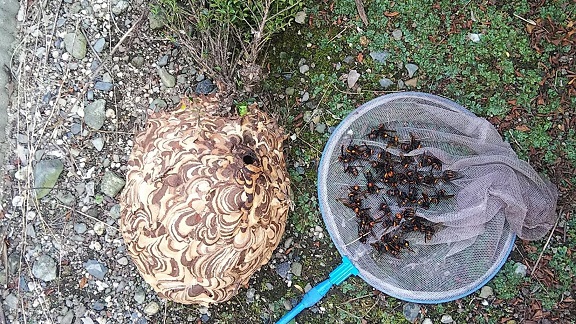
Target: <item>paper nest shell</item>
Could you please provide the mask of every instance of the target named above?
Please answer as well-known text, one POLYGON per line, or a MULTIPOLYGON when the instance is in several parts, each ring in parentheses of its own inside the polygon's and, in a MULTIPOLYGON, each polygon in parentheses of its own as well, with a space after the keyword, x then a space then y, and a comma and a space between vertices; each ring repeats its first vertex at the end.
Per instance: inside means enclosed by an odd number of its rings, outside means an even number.
POLYGON ((268 261, 283 235, 290 201, 289 184, 282 148, 284 137, 281 129, 264 113, 252 106, 247 116, 226 118, 207 114, 216 103, 216 98, 206 97, 192 102, 182 103, 179 111, 157 113, 151 116, 145 131, 137 135, 128 166, 126 187, 120 197, 121 215, 120 227, 128 252, 145 281, 162 297, 184 304, 206 304, 226 301, 235 295, 240 287, 247 284, 252 274, 268 261))

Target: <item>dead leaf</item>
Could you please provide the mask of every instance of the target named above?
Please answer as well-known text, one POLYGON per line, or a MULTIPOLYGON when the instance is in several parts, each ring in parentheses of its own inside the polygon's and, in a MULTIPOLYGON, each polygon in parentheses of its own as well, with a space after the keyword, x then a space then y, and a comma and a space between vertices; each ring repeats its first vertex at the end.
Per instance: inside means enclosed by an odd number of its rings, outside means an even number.
POLYGON ((399 12, 395 12, 397 11, 393 12, 384 12, 384 15, 387 17, 394 17, 399 15, 399 12))
POLYGON ((519 131, 524 132, 530 131, 530 128, 528 126, 524 125, 519 125, 514 128, 519 131))
POLYGON ((364 7, 362 0, 355 0, 356 5, 358 13, 365 26, 368 26, 368 20, 365 12, 364 7))
POLYGON ((364 62, 363 61, 363 54, 361 53, 360 52, 357 56, 357 61, 360 63, 364 62))
POLYGON ((87 285, 88 281, 88 279, 86 277, 82 277, 82 278, 79 283, 79 288, 82 289, 87 285))

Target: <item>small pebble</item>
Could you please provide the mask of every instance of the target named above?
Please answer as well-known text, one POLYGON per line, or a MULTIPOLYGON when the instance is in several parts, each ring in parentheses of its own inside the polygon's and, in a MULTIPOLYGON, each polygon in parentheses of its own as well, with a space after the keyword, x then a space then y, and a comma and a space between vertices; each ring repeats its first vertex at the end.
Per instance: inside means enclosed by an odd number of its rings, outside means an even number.
POLYGON ((310 67, 307 65, 305 64, 301 66, 300 67, 299 69, 300 73, 304 74, 309 71, 310 67))
POLYGON ((57 278, 57 264, 55 260, 49 256, 43 254, 35 261, 32 267, 32 274, 37 278, 44 281, 51 281, 57 278))
POLYGON ((287 87, 285 91, 286 95, 290 96, 294 94, 295 90, 293 87, 287 87))
POLYGON ((390 54, 389 52, 385 51, 373 51, 369 54, 372 59, 380 63, 385 63, 388 58, 389 58, 390 54))
POLYGON ((429 318, 425 318, 422 322, 421 324, 433 324, 432 320, 429 318))
POLYGON ((292 304, 289 299, 284 299, 283 302, 283 304, 286 310, 291 310, 292 308, 292 304))
POLYGON ((304 11, 301 11, 297 12, 294 18, 294 21, 299 24, 304 24, 305 22, 306 16, 306 12, 304 11))
POLYGON ((276 271, 279 276, 285 279, 287 278, 288 273, 290 269, 290 265, 288 262, 284 262, 279 264, 278 264, 276 268, 276 271))
POLYGON ((301 102, 307 102, 309 100, 310 96, 309 92, 305 92, 302 97, 301 100, 301 102))
POLYGON ((98 235, 103 235, 105 231, 105 223, 99 221, 95 223, 93 228, 94 232, 98 235))
POLYGON ((168 64, 169 56, 167 55, 163 55, 162 58, 161 56, 157 62, 157 65, 161 67, 166 66, 168 64))
POLYGON ((405 303, 403 307, 403 313, 406 319, 410 322, 414 322, 419 315, 420 313, 420 307, 418 304, 412 303, 405 303))
POLYGON ((143 310, 146 315, 150 316, 154 315, 158 312, 160 308, 157 302, 152 301, 145 306, 144 310, 143 310))
POLYGON ((393 38, 398 41, 402 39, 403 34, 401 30, 399 29, 395 29, 392 33, 393 38))
POLYGON ((87 227, 85 223, 78 223, 74 224, 74 230, 77 232, 75 233, 81 234, 85 233, 87 229, 87 227))
POLYGON ((519 262, 516 262, 514 266, 514 273, 519 276, 523 277, 526 276, 527 272, 527 266, 519 262))
POLYGON ((97 83, 96 81, 94 88, 101 91, 107 92, 113 89, 113 83, 98 81, 97 83))
POLYGON ((92 143, 96 150, 101 152, 104 146, 104 142, 103 138, 99 137, 92 139, 92 143))
POLYGON ((493 290, 490 286, 483 286, 479 295, 480 298, 486 298, 490 297, 494 295, 493 290))
POLYGON ((132 57, 131 63, 133 66, 138 68, 143 66, 145 58, 141 56, 137 56, 133 58, 132 57))
POLYGON ((408 77, 411 78, 413 77, 415 73, 418 69, 418 66, 414 64, 410 63, 409 63, 405 65, 406 70, 407 68, 408 73, 408 77))
POLYGON ((138 304, 142 304, 145 300, 145 292, 141 289, 136 290, 136 291, 134 295, 134 299, 138 304))
POLYGON ((301 276, 302 269, 303 267, 301 263, 297 262, 293 262, 291 265, 291 270, 292 274, 293 274, 298 277, 301 276))
POLYGON ((248 290, 247 288, 246 296, 247 302, 250 303, 254 301, 255 293, 255 289, 253 288, 249 288, 248 290))
POLYGON ((121 266, 126 266, 128 264, 128 260, 127 257, 123 257, 117 260, 118 264, 123 265, 121 266))
POLYGON ((449 315, 443 315, 441 318, 441 323, 448 324, 448 323, 452 323, 453 321, 452 317, 449 315))
POLYGON ((101 301, 98 301, 94 302, 93 306, 92 306, 94 310, 99 311, 103 310, 104 309, 104 305, 101 301))
POLYGON ((359 79, 361 75, 361 74, 356 71, 357 70, 352 70, 348 73, 347 82, 348 88, 353 88, 359 79))
POLYGON ((103 264, 95 260, 89 260, 83 264, 84 268, 86 269, 89 274, 101 280, 103 280, 105 275, 108 271, 108 268, 103 264))
POLYGON ((105 43, 105 39, 103 38, 99 38, 94 44, 93 46, 95 51, 99 53, 104 49, 105 43))
POLYGON ((393 85, 394 83, 393 81, 387 78, 383 78, 379 80, 379 82, 380 86, 385 89, 393 85))

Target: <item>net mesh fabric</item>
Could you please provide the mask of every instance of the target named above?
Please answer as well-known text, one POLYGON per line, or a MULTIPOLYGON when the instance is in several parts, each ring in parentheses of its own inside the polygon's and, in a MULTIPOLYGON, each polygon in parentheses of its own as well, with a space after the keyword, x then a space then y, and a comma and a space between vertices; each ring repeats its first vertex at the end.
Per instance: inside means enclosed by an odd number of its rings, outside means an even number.
MULTIPOLYGON (((526 162, 520 160, 489 122, 474 115, 452 101, 423 93, 403 93, 377 98, 356 109, 341 123, 332 135, 325 149, 319 171, 319 200, 326 226, 339 251, 351 259, 360 272, 361 277, 374 287, 388 294, 402 299, 425 303, 441 302, 458 298, 474 291, 493 276, 508 256, 516 234, 523 239, 540 239, 554 225, 557 194, 553 185, 539 176, 526 162), (416 208, 416 215, 442 225, 429 240, 419 233, 410 233, 405 237, 413 251, 404 251, 399 257, 376 253, 369 244, 386 232, 385 226, 374 226, 375 236, 368 236, 368 243, 358 241, 358 227, 355 213, 341 203, 341 198, 346 196, 350 186, 366 183, 362 175, 355 177, 343 171, 343 164, 338 159, 342 147, 352 143, 380 147, 395 155, 400 155, 399 151, 379 141, 369 141, 365 135, 380 124, 394 130, 401 140, 409 139, 411 133, 421 140, 423 147, 404 154, 406 156, 417 156, 425 152, 441 159, 443 170, 455 170, 461 177, 448 183, 439 183, 437 187, 455 195, 452 199, 443 200, 428 209, 416 208)), ((377 214, 381 196, 369 195, 363 200, 373 214, 377 214)), ((392 200, 388 200, 393 213, 402 209, 392 200)), ((370 166, 363 166, 362 172, 370 170, 370 166)), ((378 183, 383 189, 385 184, 378 183)))

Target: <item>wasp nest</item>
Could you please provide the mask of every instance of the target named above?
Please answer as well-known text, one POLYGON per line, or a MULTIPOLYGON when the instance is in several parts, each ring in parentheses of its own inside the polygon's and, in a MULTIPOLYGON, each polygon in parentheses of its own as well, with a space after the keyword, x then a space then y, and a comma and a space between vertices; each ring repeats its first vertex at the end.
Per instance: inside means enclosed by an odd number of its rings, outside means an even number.
POLYGON ((193 103, 181 104, 181 109, 174 112, 155 113, 149 120, 147 129, 138 135, 128 164, 127 183, 121 197, 121 229, 129 253, 144 279, 163 297, 184 304, 203 304, 226 301, 236 294, 240 286, 247 284, 252 274, 268 261, 283 235, 289 204, 289 183, 282 148, 284 137, 281 129, 264 113, 252 107, 246 116, 226 118, 205 113, 216 104, 215 98, 204 98, 193 103))

